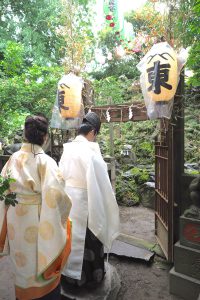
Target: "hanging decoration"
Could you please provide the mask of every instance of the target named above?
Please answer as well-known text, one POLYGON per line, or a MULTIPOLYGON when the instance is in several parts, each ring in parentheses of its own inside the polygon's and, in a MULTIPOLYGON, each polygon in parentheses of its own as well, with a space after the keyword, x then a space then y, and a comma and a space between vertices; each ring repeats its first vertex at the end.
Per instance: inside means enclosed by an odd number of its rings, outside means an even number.
POLYGON ((115 25, 114 21, 113 23, 112 21, 110 24, 110 27, 114 27, 115 25))
POLYGON ((57 95, 55 104, 53 110, 51 122, 51 128, 68 129, 77 128, 81 123, 84 114, 84 110, 82 102, 82 93, 83 83, 82 79, 71 72, 71 73, 63 76, 58 83, 57 95))
POLYGON ((105 18, 109 26, 114 28, 115 31, 121 31, 122 27, 122 23, 120 22, 119 13, 119 9, 118 0, 104 0, 104 10, 105 18))
POLYGON ((133 116, 132 105, 129 107, 129 120, 131 120, 133 116))
POLYGON ((114 18, 110 15, 106 15, 106 20, 112 20, 114 18))
MULTIPOLYGON (((122 13, 119 8, 119 5, 118 0, 104 0, 104 12, 106 24, 111 28, 112 28, 113 32, 115 35, 116 39, 116 43, 122 47, 123 47, 125 53, 123 55, 120 54, 118 57, 123 57, 126 52, 126 54, 134 53, 131 51, 132 45, 131 41, 132 42, 134 38, 133 27, 131 23, 125 21, 122 13)), ((116 48, 114 53, 118 52, 118 49, 116 48)))
POLYGON ((107 122, 110 122, 111 118, 109 111, 109 107, 106 112, 106 118, 107 122))
MULTIPOLYGON (((148 53, 144 57, 137 66, 137 67, 141 73, 140 82, 145 102, 147 108, 147 112, 150 119, 160 118, 165 117, 170 119, 172 111, 174 96, 178 85, 180 70, 180 64, 177 55, 171 46, 166 42, 162 42, 154 45, 148 53)), ((184 64, 182 60, 182 66, 184 64)))

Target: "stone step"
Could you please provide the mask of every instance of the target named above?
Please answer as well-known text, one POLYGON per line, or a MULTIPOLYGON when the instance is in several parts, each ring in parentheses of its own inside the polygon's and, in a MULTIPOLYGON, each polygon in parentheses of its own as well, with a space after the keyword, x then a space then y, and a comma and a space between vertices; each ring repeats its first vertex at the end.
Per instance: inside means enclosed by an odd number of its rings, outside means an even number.
POLYGON ((165 258, 165 256, 160 247, 157 243, 153 243, 143 239, 138 238, 132 235, 121 233, 120 233, 117 239, 118 240, 129 244, 139 248, 145 249, 149 251, 153 252, 159 256, 165 258))
POLYGON ((191 277, 187 276, 177 272, 176 273, 173 267, 170 271, 169 275, 170 287, 170 293, 183 298, 185 300, 197 300, 200 293, 200 280, 195 279, 191 277))
POLYGON ((175 271, 194 278, 200 280, 200 250, 195 249, 181 245, 179 241, 175 244, 174 251, 174 263, 175 271))
MULTIPOLYGON (((144 260, 144 261, 148 262, 152 260, 154 256, 154 252, 150 251, 147 249, 133 245, 130 240, 129 238, 123 240, 118 240, 118 239, 114 241, 111 250, 109 251, 109 255, 110 254, 116 255, 120 257, 121 256, 131 258, 144 260)), ((105 248, 104 252, 107 253, 106 249, 105 248)))

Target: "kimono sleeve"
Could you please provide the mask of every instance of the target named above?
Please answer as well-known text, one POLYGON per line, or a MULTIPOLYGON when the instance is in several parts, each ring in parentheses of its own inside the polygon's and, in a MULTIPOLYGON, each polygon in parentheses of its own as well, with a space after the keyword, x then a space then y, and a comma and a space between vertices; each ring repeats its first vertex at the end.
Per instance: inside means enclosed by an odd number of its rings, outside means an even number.
MULTIPOLYGON (((54 211, 53 209, 54 207, 57 212, 57 216, 61 218, 64 223, 64 218, 66 222, 69 215, 71 207, 71 199, 66 193, 64 189, 64 181, 61 173, 55 161, 49 157, 48 160, 43 163, 39 165, 39 173, 41 181, 42 206, 43 207, 47 209, 51 208, 50 212, 54 211)), ((42 210, 41 213, 41 217, 43 213, 43 211, 42 210)))
POLYGON ((6 207, 4 202, 0 201, 0 258, 3 255, 7 255, 8 253, 8 247, 7 230, 7 210, 8 208, 6 207))
POLYGON ((54 160, 50 158, 39 166, 39 172, 41 179, 41 192, 42 200, 40 214, 39 225, 38 248, 38 276, 42 275, 45 279, 49 279, 60 272, 70 252, 71 246, 71 237, 69 233, 69 222, 68 218, 71 207, 71 203, 70 199, 64 190, 64 182, 60 174, 60 172, 54 160), (44 258, 45 263, 41 264, 40 257, 44 258))
POLYGON ((112 187, 110 181, 107 170, 107 166, 103 160, 100 156, 94 156, 89 165, 87 173, 87 179, 88 201, 88 213, 89 211, 88 225, 90 229, 101 242, 109 249, 110 249, 114 240, 118 236, 119 232, 119 210, 112 187))
MULTIPOLYGON (((9 251, 7 235, 7 214, 8 206, 7 208, 4 201, 0 201, 0 257, 3 255, 7 255, 9 251)), ((2 170, 1 175, 3 177, 5 177, 10 163, 10 158, 9 160, 6 164, 2 170)))

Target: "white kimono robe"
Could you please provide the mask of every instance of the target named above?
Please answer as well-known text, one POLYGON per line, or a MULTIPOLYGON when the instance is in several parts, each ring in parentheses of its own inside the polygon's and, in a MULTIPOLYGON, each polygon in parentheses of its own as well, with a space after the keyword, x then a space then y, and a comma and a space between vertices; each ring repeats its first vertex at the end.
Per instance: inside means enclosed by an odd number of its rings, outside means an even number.
POLYGON ((81 279, 81 275, 83 260, 85 238, 87 226, 100 241, 110 250, 113 240, 119 235, 119 210, 109 178, 107 170, 107 166, 102 157, 98 144, 93 142, 89 142, 84 136, 78 135, 73 142, 64 144, 64 151, 60 161, 59 166, 65 180, 66 191, 70 195, 72 202, 72 208, 70 214, 73 223, 72 232, 72 249, 67 263, 63 271, 63 275, 76 279, 81 279))
POLYGON ((12 178, 16 179, 16 182, 12 183, 10 188, 11 192, 15 192, 18 203, 15 207, 11 206, 7 209, 4 202, 0 202, 0 256, 5 251, 7 239, 9 247, 9 252, 14 268, 16 287, 16 295, 19 300, 33 299, 41 297, 47 294, 57 286, 59 282, 62 268, 65 264, 71 248, 70 223, 68 219, 71 203, 70 199, 64 191, 64 182, 55 161, 52 158, 45 154, 41 147, 27 143, 24 143, 19 151, 12 155, 2 171, 2 176, 6 177, 8 171, 12 178))

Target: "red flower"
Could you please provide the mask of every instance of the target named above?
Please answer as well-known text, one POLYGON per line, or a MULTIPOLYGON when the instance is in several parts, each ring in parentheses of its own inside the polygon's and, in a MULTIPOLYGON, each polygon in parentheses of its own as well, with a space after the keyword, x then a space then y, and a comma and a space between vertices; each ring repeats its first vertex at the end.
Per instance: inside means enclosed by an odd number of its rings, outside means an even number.
POLYGON ((112 20, 113 17, 110 15, 106 15, 106 20, 112 20))
POLYGON ((115 25, 115 23, 113 21, 111 24, 110 22, 110 27, 114 27, 115 25))

